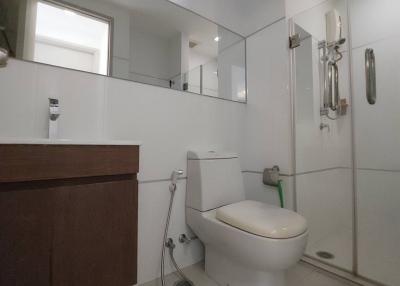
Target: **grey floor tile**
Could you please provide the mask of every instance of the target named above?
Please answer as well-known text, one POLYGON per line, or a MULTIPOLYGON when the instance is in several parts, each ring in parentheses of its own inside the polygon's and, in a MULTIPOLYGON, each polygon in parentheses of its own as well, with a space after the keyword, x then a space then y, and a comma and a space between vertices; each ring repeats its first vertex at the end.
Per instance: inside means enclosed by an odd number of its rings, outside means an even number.
MULTIPOLYGON (((306 263, 301 262, 287 271, 287 286, 357 286, 357 285, 320 270, 306 263)), ((184 273, 194 282, 195 286, 218 286, 218 284, 211 279, 204 271, 204 263, 199 263, 183 269, 184 273)), ((166 282, 167 286, 174 286, 175 282, 179 280, 179 277, 173 273, 166 276, 166 282)), ((159 279, 140 285, 141 286, 161 286, 161 281, 159 279)))
POLYGON ((315 268, 314 268, 308 264, 301 262, 300 262, 294 267, 293 267, 287 271, 286 275, 287 282, 287 286, 299 286, 305 284, 303 283, 306 279, 306 278, 310 276, 315 270, 315 268))

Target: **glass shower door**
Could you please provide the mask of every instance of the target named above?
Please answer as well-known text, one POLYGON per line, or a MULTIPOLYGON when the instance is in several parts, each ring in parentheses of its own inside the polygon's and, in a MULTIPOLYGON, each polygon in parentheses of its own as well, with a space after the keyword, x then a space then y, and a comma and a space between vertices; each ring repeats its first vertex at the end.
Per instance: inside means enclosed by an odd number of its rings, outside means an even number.
POLYGON ((355 161, 356 173, 357 217, 357 271, 359 275, 386 285, 395 286, 400 285, 400 68, 400 55, 399 51, 400 43, 400 2, 396 0, 349 0, 351 22, 353 93, 355 161), (373 69, 375 69, 376 97, 375 102, 368 99, 368 92, 374 93, 374 82, 373 69))
POLYGON ((308 219, 310 234, 306 256, 382 285, 400 286, 400 67, 400 2, 396 0, 328 0, 292 18, 292 34, 299 34, 300 45, 292 50, 295 144, 295 181, 297 211, 308 219), (332 46, 328 44, 335 24, 342 27, 341 33, 333 34, 340 40, 332 46), (342 110, 349 102, 350 108, 342 110))

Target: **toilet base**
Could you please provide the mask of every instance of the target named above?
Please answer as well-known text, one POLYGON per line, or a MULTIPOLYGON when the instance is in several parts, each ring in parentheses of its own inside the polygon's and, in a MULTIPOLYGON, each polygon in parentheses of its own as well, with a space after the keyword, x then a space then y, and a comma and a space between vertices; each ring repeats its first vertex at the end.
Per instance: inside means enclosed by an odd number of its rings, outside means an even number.
POLYGON ((285 286, 285 271, 269 272, 259 271, 250 269, 231 259, 222 254, 211 247, 206 246, 205 265, 205 269, 206 273, 220 285, 223 286, 244 286, 242 285, 251 286, 285 286))

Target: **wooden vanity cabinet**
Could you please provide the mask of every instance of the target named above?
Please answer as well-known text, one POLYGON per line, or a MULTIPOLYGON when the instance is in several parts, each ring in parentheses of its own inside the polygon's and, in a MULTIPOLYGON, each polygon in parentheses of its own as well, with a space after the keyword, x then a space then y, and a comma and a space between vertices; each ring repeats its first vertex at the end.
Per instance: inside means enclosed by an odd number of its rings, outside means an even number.
POLYGON ((137 176, 139 165, 139 146, 53 145, 29 145, 0 145, 0 286, 125 286, 137 284, 137 214, 138 207, 137 176))

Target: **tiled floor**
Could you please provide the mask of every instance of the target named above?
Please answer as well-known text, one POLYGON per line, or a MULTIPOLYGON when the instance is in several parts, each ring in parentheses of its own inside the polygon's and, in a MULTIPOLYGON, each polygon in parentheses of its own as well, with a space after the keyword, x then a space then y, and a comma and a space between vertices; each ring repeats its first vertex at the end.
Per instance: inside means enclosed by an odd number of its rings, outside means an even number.
MULTIPOLYGON (((203 263, 199 263, 188 267, 183 269, 182 269, 185 274, 190 279, 191 279, 195 286, 220 286, 214 282, 214 281, 210 279, 204 271, 204 267, 203 263)), ((169 286, 174 286, 174 283, 179 280, 179 277, 174 273, 173 273, 166 276, 166 285, 169 286)), ((138 286, 160 286, 162 282, 158 279, 138 286)))
MULTIPOLYGON (((321 271, 305 263, 301 262, 294 268, 289 270, 287 276, 287 286, 358 286, 353 284, 321 271)), ((204 271, 204 264, 197 264, 183 269, 184 273, 193 281, 196 286, 220 286, 210 279, 204 271)), ((171 274, 166 277, 166 282, 167 286, 173 286, 178 279, 177 274, 171 274)), ((161 284, 160 279, 140 285, 141 286, 160 286, 161 284)))
POLYGON ((289 270, 287 274, 287 286, 358 286, 358 284, 354 284, 347 281, 338 277, 318 269, 306 263, 300 262, 297 266, 289 270))

